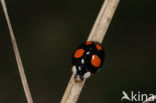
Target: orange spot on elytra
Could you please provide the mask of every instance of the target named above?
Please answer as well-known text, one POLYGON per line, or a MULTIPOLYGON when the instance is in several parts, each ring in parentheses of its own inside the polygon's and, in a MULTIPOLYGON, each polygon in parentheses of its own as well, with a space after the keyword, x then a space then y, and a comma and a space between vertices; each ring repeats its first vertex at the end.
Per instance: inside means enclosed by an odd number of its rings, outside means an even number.
POLYGON ((92 44, 92 41, 88 41, 84 44, 88 45, 92 44))
POLYGON ((83 53, 84 55, 84 49, 77 49, 74 54, 75 59, 76 58, 78 58, 82 57, 83 53))
POLYGON ((99 50, 102 50, 102 47, 98 44, 96 44, 96 48, 99 50))
POLYGON ((93 55, 91 59, 91 64, 96 67, 100 67, 101 61, 101 60, 97 55, 93 55))

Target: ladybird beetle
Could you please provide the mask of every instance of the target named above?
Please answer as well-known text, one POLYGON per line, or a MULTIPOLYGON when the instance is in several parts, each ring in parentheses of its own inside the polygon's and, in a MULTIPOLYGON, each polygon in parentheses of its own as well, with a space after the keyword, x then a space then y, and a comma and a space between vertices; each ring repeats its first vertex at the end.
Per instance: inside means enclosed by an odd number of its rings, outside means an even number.
POLYGON ((75 75, 75 79, 77 82, 81 82, 82 81, 86 78, 88 78, 92 75, 96 73, 97 70, 102 67, 104 60, 104 55, 105 57, 104 51, 102 45, 98 42, 92 41, 89 41, 82 43, 74 52, 72 56, 72 62, 73 68, 72 66, 72 71, 75 75))

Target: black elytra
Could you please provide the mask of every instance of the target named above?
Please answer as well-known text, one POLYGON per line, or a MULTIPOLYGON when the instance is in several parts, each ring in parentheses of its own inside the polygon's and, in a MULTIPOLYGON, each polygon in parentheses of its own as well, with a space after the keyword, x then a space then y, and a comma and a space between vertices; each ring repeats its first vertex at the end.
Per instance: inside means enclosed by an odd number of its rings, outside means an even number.
POLYGON ((104 60, 105 55, 102 45, 98 42, 92 41, 89 41, 85 42, 78 46, 74 52, 72 56, 72 65, 76 67, 76 72, 75 77, 77 80, 78 76, 81 81, 85 78, 84 77, 85 73, 90 72, 90 74, 95 74, 97 71, 98 70, 102 67, 104 60), (96 54, 96 58, 94 58, 95 56, 96 54))

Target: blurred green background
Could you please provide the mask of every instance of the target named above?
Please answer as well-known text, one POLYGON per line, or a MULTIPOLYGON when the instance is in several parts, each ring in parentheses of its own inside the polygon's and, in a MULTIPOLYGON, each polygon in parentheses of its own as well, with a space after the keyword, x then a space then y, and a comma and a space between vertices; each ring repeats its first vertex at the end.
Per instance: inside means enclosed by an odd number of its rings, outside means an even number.
MULTIPOLYGON (((12 23, 22 59, 30 88, 35 103, 58 103, 61 99, 71 74, 70 70, 72 66, 71 63, 71 56, 74 50, 78 45, 86 40, 104 0, 80 0, 76 1, 72 0, 29 0, 25 1, 21 0, 6 0, 10 17, 12 23)), ((121 101, 122 91, 129 93, 132 91, 144 93, 152 93, 156 94, 155 72, 156 72, 156 0, 121 0, 121 1, 116 11, 106 35, 103 42, 106 56, 103 68, 95 76, 88 79, 79 98, 78 103, 129 103, 126 101, 121 101)), ((5 18, 1 6, 0 7, 0 83, 0 103, 27 103, 22 86, 15 59, 5 18)))

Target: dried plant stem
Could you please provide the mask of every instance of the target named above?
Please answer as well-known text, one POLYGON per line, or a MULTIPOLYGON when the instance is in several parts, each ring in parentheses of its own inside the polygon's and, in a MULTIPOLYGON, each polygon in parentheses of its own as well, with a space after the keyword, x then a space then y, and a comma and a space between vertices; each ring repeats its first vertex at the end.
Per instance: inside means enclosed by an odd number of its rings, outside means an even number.
POLYGON ((13 29, 11 25, 11 24, 8 14, 6 5, 5 0, 1 0, 2 5, 4 12, 6 18, 10 33, 12 43, 16 59, 19 71, 19 72, 23 86, 25 92, 26 98, 28 103, 33 103, 33 102, 29 88, 25 74, 23 65, 22 64, 21 58, 19 52, 16 41, 14 34, 13 29))
MULTIPOLYGON (((97 18, 93 27, 87 40, 88 41, 95 41, 102 42, 103 39, 106 33, 108 27, 115 11, 117 6, 119 2, 119 0, 105 0, 97 18)), ((73 73, 69 82, 63 97, 61 101, 61 103, 76 103, 81 91, 86 80, 82 81, 84 82, 79 83, 75 82, 74 79, 74 75, 73 73)))

